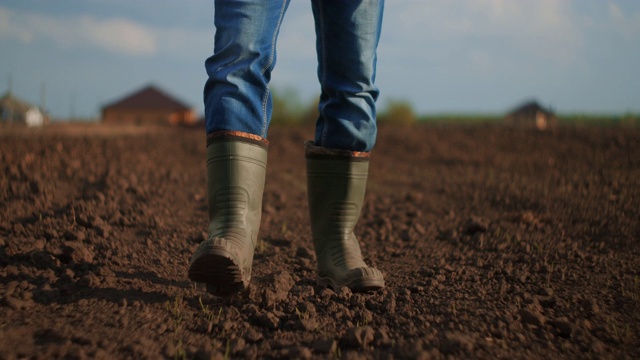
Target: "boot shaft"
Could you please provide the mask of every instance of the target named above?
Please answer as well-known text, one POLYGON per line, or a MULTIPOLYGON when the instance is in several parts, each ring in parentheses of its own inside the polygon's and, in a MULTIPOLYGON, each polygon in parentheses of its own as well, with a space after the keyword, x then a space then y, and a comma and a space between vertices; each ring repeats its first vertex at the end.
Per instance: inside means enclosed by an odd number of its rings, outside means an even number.
POLYGON ((353 242, 353 230, 360 216, 362 206, 366 189, 369 162, 367 158, 361 158, 338 155, 311 154, 307 151, 307 182, 309 209, 314 245, 317 254, 321 253, 329 242, 353 242))
POLYGON ((230 241, 244 243, 247 238, 255 245, 261 218, 261 209, 266 171, 267 157, 266 145, 235 139, 223 138, 210 143, 207 148, 207 169, 209 220, 209 237, 222 237, 230 241))

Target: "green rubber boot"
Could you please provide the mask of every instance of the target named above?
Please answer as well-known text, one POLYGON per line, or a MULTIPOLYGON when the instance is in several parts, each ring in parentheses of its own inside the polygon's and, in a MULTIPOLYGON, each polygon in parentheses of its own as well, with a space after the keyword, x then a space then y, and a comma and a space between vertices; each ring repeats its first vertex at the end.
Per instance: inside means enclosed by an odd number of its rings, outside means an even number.
POLYGON ((366 291, 384 288, 384 278, 380 271, 367 265, 362 259, 361 250, 357 239, 353 232, 355 226, 359 218, 364 198, 368 172, 369 159, 367 153, 355 153, 348 151, 327 149, 315 146, 312 142, 306 142, 306 148, 308 199, 314 246, 317 258, 317 281, 320 286, 328 286, 335 290, 347 285, 352 291, 366 291))
POLYGON ((215 295, 223 296, 232 294, 248 287, 251 276, 251 267, 261 219, 261 211, 267 160, 267 147, 266 142, 235 136, 214 137, 207 146, 207 171, 209 218, 208 239, 202 242, 191 258, 188 275, 192 281, 206 284, 207 291, 215 295))

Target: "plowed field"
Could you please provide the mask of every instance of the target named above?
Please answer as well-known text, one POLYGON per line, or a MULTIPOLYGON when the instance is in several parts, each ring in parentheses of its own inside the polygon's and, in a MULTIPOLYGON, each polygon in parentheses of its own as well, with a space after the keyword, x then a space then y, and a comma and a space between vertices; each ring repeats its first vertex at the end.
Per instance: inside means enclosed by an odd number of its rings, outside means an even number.
POLYGON ((84 125, 55 125, 39 130, 0 128, 0 359, 226 358, 488 358, 640 358, 640 128, 564 127, 545 132, 494 125, 382 127, 371 161, 370 176, 363 214, 356 229, 367 262, 384 271, 387 288, 364 294, 318 288, 315 283, 315 262, 308 219, 303 143, 314 134, 311 127, 272 127, 261 232, 249 291, 231 298, 213 298, 186 279, 189 256, 206 236, 207 219, 204 130, 173 128, 114 128, 84 125))

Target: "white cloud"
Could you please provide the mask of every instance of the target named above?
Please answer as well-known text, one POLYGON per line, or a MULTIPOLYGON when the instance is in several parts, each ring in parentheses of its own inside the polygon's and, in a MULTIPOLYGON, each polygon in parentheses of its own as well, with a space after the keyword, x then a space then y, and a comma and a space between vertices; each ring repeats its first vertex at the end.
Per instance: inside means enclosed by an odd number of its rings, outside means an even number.
POLYGON ((87 16, 83 16, 76 19, 76 24, 82 33, 79 39, 88 42, 92 42, 101 47, 107 50, 132 55, 154 55, 157 51, 157 41, 153 29, 135 23, 126 19, 119 18, 104 20, 100 20, 87 16))
POLYGON ((629 39, 637 39, 638 34, 640 34, 640 12, 625 13, 616 2, 610 0, 609 5, 609 14, 613 23, 614 27, 618 29, 623 35, 629 39))
POLYGON ((155 32, 156 42, 160 53, 170 54, 175 56, 182 57, 197 58, 203 60, 213 52, 213 41, 214 33, 212 29, 186 29, 180 28, 158 29, 155 32))
POLYGON ((470 47, 469 52, 488 51, 482 47, 488 44, 505 49, 517 50, 534 58, 568 63, 578 57, 584 41, 580 28, 580 18, 573 12, 569 1, 553 0, 461 0, 454 1, 442 0, 421 1, 408 1, 388 3, 385 15, 385 23, 395 25, 384 27, 383 36, 387 41, 387 52, 414 55, 420 58, 442 56, 436 53, 442 48, 450 48, 460 44, 470 47), (399 49, 396 44, 407 43, 404 39, 415 45, 410 48, 399 49))
POLYGON ((59 17, 48 15, 15 11, 0 7, 0 37, 15 39, 24 43, 28 43, 40 40, 47 40, 64 47, 95 47, 109 52, 133 56, 148 56, 160 53, 167 53, 177 55, 189 55, 194 52, 194 47, 198 46, 209 49, 212 36, 212 30, 162 29, 144 25, 125 18, 117 18, 101 19, 91 16, 59 17))
POLYGON ((27 43, 31 41, 33 37, 31 33, 20 27, 15 26, 11 20, 14 16, 12 12, 4 8, 0 7, 0 37, 14 38, 24 43, 27 43))

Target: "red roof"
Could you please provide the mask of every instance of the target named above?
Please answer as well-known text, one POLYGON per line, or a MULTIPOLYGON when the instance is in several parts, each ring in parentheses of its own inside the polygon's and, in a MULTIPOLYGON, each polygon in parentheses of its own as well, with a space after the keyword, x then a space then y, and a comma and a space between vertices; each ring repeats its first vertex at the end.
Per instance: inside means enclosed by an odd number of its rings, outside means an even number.
POLYGON ((189 110, 190 107, 163 91, 153 85, 149 85, 141 89, 118 100, 104 106, 102 111, 109 109, 145 110, 161 110, 176 111, 189 110))

